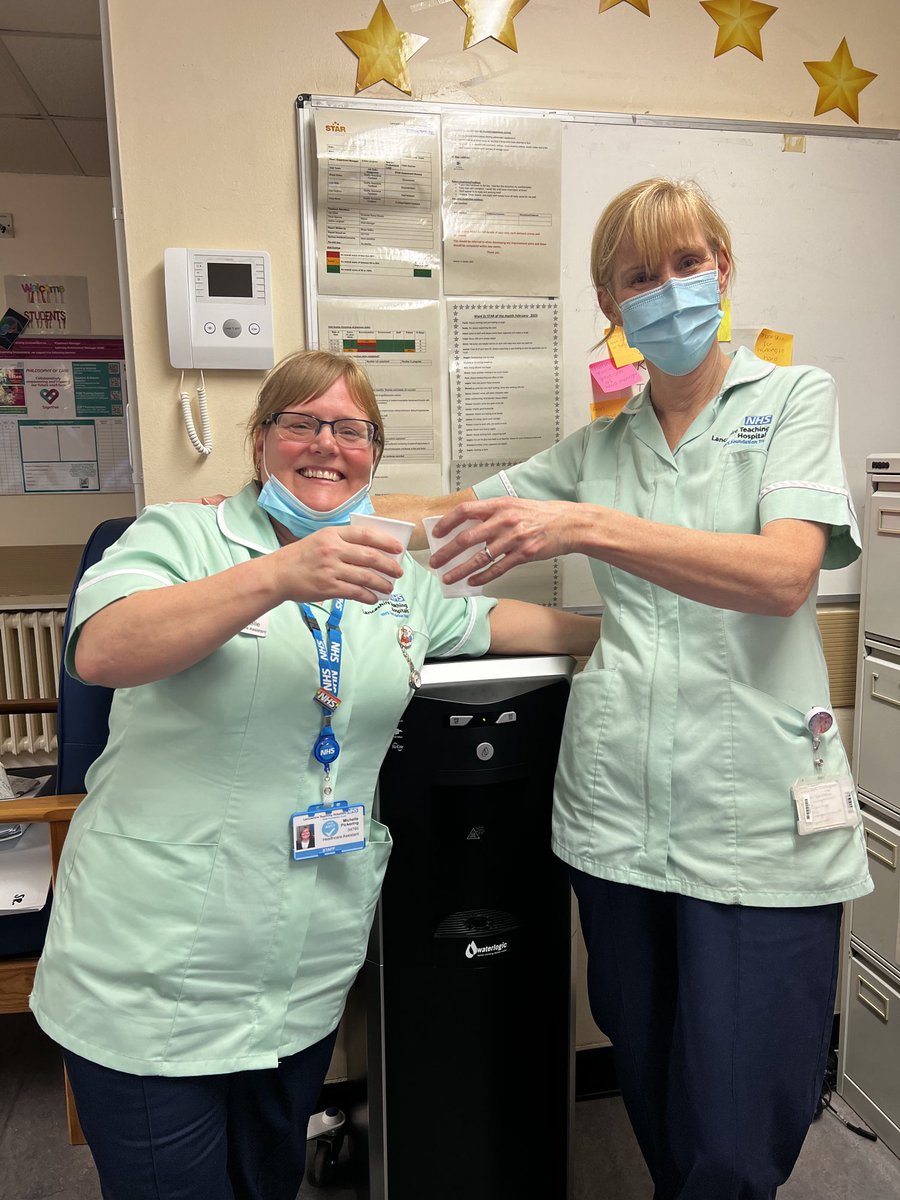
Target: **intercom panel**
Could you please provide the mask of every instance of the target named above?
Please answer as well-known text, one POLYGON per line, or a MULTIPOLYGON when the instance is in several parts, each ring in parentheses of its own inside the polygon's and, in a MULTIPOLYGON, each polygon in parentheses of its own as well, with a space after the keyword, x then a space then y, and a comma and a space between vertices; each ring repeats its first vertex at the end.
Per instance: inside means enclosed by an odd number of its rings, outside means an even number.
POLYGON ((164 263, 170 360, 172 367, 210 369, 267 369, 274 365, 274 346, 271 295, 270 260, 266 251, 244 252, 182 248, 166 248, 164 263))

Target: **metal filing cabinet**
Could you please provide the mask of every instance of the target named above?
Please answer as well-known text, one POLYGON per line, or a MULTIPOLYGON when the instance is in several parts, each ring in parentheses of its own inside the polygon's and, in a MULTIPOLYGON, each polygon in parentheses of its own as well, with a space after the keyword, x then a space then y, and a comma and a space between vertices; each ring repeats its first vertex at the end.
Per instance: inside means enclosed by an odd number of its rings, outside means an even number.
POLYGON ((872 456, 868 459, 854 747, 854 773, 863 815, 866 844, 875 891, 851 904, 845 934, 845 966, 839 1083, 841 1094, 896 1154, 900 1155, 900 453, 872 456))

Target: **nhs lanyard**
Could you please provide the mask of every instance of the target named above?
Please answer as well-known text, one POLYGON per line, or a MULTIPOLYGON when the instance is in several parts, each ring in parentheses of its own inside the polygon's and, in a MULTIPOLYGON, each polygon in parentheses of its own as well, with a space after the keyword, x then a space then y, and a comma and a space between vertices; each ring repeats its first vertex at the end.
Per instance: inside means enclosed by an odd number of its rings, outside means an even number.
POLYGON ((300 606, 304 620, 316 643, 320 681, 320 685, 315 693, 315 699, 322 709, 322 724, 313 748, 313 755, 324 768, 323 798, 326 804, 330 802, 332 791, 330 780, 331 764, 338 759, 340 747, 331 724, 332 716, 340 705, 339 692, 342 649, 342 637, 340 626, 346 600, 339 598, 335 599, 325 627, 329 638, 327 643, 310 607, 302 602, 300 606))

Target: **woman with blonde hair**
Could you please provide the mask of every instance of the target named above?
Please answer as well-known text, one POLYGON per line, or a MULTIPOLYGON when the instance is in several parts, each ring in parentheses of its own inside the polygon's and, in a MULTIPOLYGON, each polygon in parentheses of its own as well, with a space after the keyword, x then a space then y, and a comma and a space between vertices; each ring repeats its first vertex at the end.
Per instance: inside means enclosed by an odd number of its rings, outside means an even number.
POLYGON ((742 348, 728 356, 717 339, 721 301, 733 271, 731 239, 723 219, 699 187, 651 178, 615 197, 598 220, 591 250, 591 274, 601 310, 645 357, 649 383, 611 423, 593 423, 532 459, 442 501, 394 498, 383 510, 408 516, 447 511, 434 533, 444 537, 467 518, 480 521, 431 557, 437 570, 479 541, 488 547, 443 576, 488 584, 519 564, 578 551, 588 557, 604 606, 600 641, 585 671, 574 679, 557 773, 553 826, 553 849, 570 866, 589 954, 588 985, 593 1014, 612 1041, 623 1096, 660 1200, 769 1200, 792 1170, 820 1095, 833 1016, 842 902, 871 891, 859 813, 844 749, 827 708, 830 689, 815 617, 817 572, 850 564, 860 553, 859 533, 840 458, 835 382, 816 367, 776 367, 742 348))

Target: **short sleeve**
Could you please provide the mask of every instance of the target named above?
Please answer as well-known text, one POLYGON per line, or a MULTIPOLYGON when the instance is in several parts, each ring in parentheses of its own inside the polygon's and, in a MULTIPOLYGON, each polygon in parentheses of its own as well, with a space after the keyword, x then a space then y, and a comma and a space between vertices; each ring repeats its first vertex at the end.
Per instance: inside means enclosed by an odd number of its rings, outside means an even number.
POLYGON ((66 669, 74 678, 79 678, 74 666, 74 653, 80 631, 86 621, 111 603, 136 592, 168 586, 209 575, 209 567, 202 562, 198 544, 188 531, 193 514, 189 511, 200 506, 167 504, 148 507, 114 544, 106 550, 101 560, 85 572, 76 591, 71 629, 66 648, 66 669))
POLYGON ((478 499, 487 499, 508 495, 525 499, 571 501, 576 500, 576 485, 580 477, 590 428, 589 424, 561 442, 535 455, 524 462, 510 467, 473 486, 478 499))
MULTIPOLYGON (((412 571, 415 584, 415 607, 426 619, 429 640, 427 654, 428 658, 464 656, 477 657, 483 655, 489 650, 491 640, 489 614, 498 600, 485 596, 460 597, 448 598, 443 596, 438 576, 408 557, 407 570, 412 571)), ((397 586, 408 587, 406 577, 397 586)))
POLYGON ((861 539, 840 453, 837 396, 835 382, 827 373, 816 368, 785 368, 797 372, 770 440, 759 496, 760 527, 776 519, 801 519, 831 525, 831 534, 822 564, 823 569, 835 569, 852 563, 861 553, 861 539))

